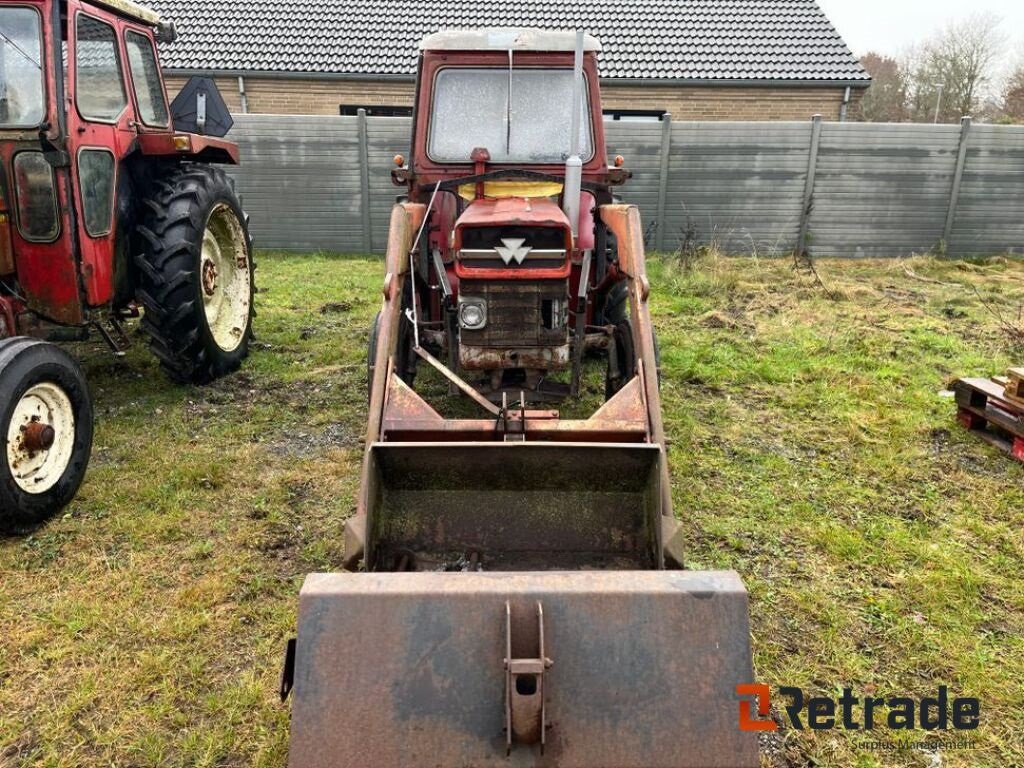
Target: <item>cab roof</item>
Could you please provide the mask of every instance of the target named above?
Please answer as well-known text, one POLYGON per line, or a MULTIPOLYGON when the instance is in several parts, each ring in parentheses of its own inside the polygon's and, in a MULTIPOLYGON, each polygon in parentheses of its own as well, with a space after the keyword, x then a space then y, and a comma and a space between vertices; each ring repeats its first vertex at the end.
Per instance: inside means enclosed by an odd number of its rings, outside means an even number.
MULTIPOLYGON (((437 51, 504 51, 571 52, 575 50, 576 42, 576 33, 567 31, 553 31, 530 28, 493 28, 473 30, 445 30, 426 36, 419 44, 420 50, 437 51)), ((601 51, 601 44, 594 36, 584 35, 584 51, 601 51)))
POLYGON ((89 0, 94 4, 108 9, 118 14, 156 28, 162 24, 162 19, 157 12, 129 0, 89 0))

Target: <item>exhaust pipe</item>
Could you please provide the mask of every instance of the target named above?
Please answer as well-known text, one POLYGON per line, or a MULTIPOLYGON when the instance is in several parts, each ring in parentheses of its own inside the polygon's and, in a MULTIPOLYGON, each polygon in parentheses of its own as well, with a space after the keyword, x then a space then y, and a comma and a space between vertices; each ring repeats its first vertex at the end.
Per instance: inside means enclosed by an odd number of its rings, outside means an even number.
POLYGON ((580 198, 582 182, 582 161, 580 157, 580 132, 582 116, 582 102, 584 31, 578 30, 576 34, 576 41, 573 78, 573 95, 570 143, 570 154, 566 161, 563 195, 563 210, 570 222, 574 244, 579 233, 580 198))

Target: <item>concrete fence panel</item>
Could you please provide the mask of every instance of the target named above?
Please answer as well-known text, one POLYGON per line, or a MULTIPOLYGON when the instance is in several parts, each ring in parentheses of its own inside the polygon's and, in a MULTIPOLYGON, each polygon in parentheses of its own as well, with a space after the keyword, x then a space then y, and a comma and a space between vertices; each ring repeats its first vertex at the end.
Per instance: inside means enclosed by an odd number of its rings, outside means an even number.
MULTIPOLYGON (((641 207, 649 248, 666 250, 711 244, 729 253, 787 254, 802 246, 816 256, 887 257, 942 250, 958 256, 1024 252, 1024 127, 977 125, 966 119, 962 125, 750 122, 673 122, 670 118, 659 122, 608 121, 606 127, 609 159, 621 153, 635 176, 617 194, 641 207)), ((409 155, 410 118, 239 115, 230 137, 240 143, 244 164, 232 170, 252 219, 253 234, 260 248, 380 253, 385 249, 390 210, 401 190, 390 183, 395 154, 409 155)))
POLYGON ((948 247, 952 255, 984 254, 1005 251, 1024 253, 1024 126, 1001 126, 979 125, 972 128, 966 155, 964 171, 948 247))

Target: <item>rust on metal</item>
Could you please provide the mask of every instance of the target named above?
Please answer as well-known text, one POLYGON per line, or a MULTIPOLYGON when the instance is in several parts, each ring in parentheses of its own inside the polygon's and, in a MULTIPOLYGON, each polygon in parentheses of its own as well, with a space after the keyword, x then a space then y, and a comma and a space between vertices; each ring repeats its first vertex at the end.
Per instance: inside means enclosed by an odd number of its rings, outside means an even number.
POLYGON ((202 273, 201 277, 204 293, 208 296, 212 296, 216 293, 218 272, 216 266, 212 260, 204 260, 202 267, 202 273))
POLYGON ((705 768, 713 766, 757 767, 757 734, 739 731, 735 686, 754 680, 750 656, 746 592, 736 573, 675 571, 497 572, 310 574, 301 591, 289 763, 292 768, 362 768, 366 766, 510 768, 601 768, 705 768), (537 659, 537 602, 543 604, 545 654, 555 662, 545 673, 545 745, 518 742, 507 755, 504 657, 537 659), (513 620, 512 651, 508 654, 505 603, 510 603, 513 620))
POLYGON ((568 367, 571 362, 569 344, 547 347, 489 348, 464 344, 459 344, 459 361, 461 366, 468 370, 480 370, 489 371, 497 369, 523 368, 545 370, 549 369, 560 370, 568 367))
POLYGON ((661 566, 657 446, 641 443, 557 442, 537 439, 527 432, 523 441, 507 442, 500 436, 488 442, 381 442, 370 446, 372 473, 369 515, 373 522, 365 544, 367 570, 389 570, 398 552, 415 552, 418 570, 429 571, 449 563, 453 553, 478 552, 487 559, 490 570, 568 570, 599 567, 611 570, 657 569, 661 566))
POLYGON ((35 419, 21 427, 22 436, 22 449, 30 454, 34 454, 51 448, 55 442, 56 434, 52 426, 35 419))
MULTIPOLYGON (((15 271, 15 264, 13 246, 11 232, 11 225, 10 216, 6 211, 0 210, 0 276, 5 276, 11 274, 15 271)), ((0 200, 2 200, 2 193, 0 193, 0 200)))
POLYGON ((506 700, 505 704, 506 722, 506 754, 510 754, 515 743, 530 745, 540 743, 542 755, 545 742, 546 728, 545 703, 545 671, 553 665, 553 661, 546 656, 544 640, 544 616, 542 603, 538 601, 536 605, 537 632, 535 653, 526 658, 513 657, 513 617, 510 601, 505 602, 506 632, 506 652, 504 660, 506 700))
POLYGON ((662 453, 662 490, 661 494, 662 514, 672 517, 671 487, 665 448, 665 432, 657 376, 652 374, 657 370, 657 365, 652 320, 643 285, 647 279, 642 226, 638 208, 632 205, 612 204, 599 207, 600 218, 617 239, 620 270, 631 278, 628 282, 631 308, 634 345, 644 370, 651 374, 644 376, 645 398, 652 442, 660 446, 662 453))
MULTIPOLYGON (((397 345, 399 324, 401 320, 401 297, 408 266, 407 256, 412 246, 413 238, 426 213, 426 205, 414 203, 401 203, 393 207, 389 227, 388 246, 385 259, 385 271, 390 277, 390 291, 385 294, 379 322, 374 376, 371 390, 366 442, 367 446, 379 439, 388 382, 391 378, 393 356, 397 345)), ((359 514, 366 514, 370 456, 368 450, 364 455, 357 509, 359 514)))
POLYGON ((635 376, 591 417, 589 421, 597 423, 604 421, 642 423, 646 424, 647 420, 646 406, 644 402, 642 381, 639 376, 635 376))

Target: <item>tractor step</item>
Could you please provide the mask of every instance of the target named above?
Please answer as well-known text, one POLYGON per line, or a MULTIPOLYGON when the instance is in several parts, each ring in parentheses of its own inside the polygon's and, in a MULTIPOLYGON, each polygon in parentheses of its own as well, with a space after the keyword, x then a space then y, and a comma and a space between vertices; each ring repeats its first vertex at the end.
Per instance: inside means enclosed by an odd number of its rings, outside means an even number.
POLYGON ((293 657, 293 701, 289 764, 291 768, 366 766, 461 768, 557 766, 561 768, 673 768, 758 765, 757 735, 739 730, 736 686, 752 682, 746 590, 735 572, 594 572, 566 573, 393 573, 311 574, 301 591, 298 638, 293 657))
POLYGON ((1005 387, 991 380, 978 378, 965 378, 957 381, 954 386, 960 424, 982 439, 1024 463, 1024 402, 1007 395, 1005 387))

